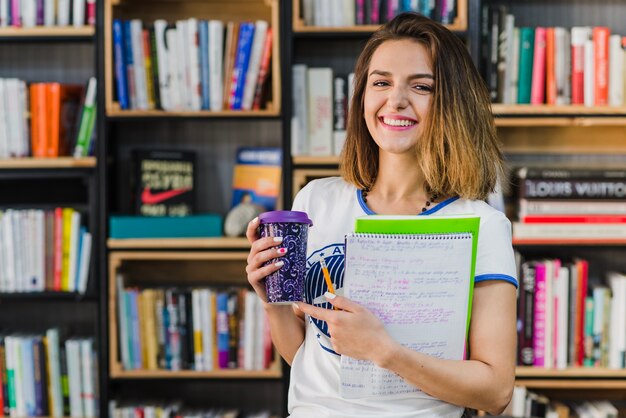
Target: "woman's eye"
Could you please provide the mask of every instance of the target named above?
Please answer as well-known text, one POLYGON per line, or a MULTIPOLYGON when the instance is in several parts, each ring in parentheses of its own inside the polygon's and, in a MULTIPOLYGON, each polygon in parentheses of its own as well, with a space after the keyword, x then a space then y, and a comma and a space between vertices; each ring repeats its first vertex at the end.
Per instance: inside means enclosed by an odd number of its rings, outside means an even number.
POLYGON ((382 87, 387 86, 390 84, 386 81, 382 80, 377 80, 372 83, 373 86, 378 87, 382 87))
POLYGON ((419 84, 414 86, 414 88, 420 93, 425 94, 432 93, 433 89, 433 87, 429 85, 421 84, 419 84))

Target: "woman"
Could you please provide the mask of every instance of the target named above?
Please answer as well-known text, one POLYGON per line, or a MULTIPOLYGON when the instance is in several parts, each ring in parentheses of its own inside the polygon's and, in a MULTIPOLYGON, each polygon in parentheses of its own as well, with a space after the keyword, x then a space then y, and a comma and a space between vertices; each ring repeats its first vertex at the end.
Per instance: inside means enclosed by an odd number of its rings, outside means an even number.
MULTIPOLYGON (((502 163, 486 89, 462 43, 442 25, 416 14, 402 14, 374 33, 361 54, 355 68, 355 89, 349 115, 347 138, 341 161, 342 177, 312 181, 296 197, 292 209, 306 211, 315 226, 309 231, 305 302, 292 307, 265 305, 275 346, 292 368, 289 395, 290 417, 461 417, 465 407, 499 414, 509 402, 514 384, 516 280, 509 221, 483 201, 495 185, 502 163), (371 312, 345 297, 324 293, 326 289, 317 265, 322 257, 332 267, 334 288, 341 289, 343 280, 344 234, 352 232, 355 217, 373 213, 404 215, 444 215, 473 213, 481 217, 468 358, 462 361, 442 360, 403 347, 389 337, 382 324, 371 312), (340 354, 368 360, 397 374, 421 391, 416 394, 344 400, 339 394, 339 368, 340 354)), ((263 263, 285 254, 272 238, 257 239, 258 218, 249 224, 247 235, 252 245, 247 265, 248 280, 262 299, 266 301, 263 278, 283 265, 280 261, 263 268, 263 263)))

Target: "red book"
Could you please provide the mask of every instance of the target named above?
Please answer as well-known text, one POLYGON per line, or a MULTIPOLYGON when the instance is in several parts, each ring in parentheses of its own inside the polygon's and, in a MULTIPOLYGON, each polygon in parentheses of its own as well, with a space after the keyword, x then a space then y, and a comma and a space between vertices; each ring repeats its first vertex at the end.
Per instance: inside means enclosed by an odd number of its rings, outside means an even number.
POLYGON ((62 291, 62 275, 63 231, 63 208, 56 208, 54 212, 54 250, 53 291, 62 291))
POLYGON ((610 29, 606 27, 594 27, 593 30, 594 56, 594 93, 595 105, 608 105, 608 90, 609 68, 609 45, 610 29))
POLYGON ((575 351, 576 355, 575 362, 575 366, 582 367, 584 360, 584 340, 585 318, 585 302, 587 294, 588 274, 588 262, 584 260, 577 260, 578 270, 578 275, 577 298, 576 302, 577 306, 576 313, 576 320, 575 341, 576 347, 575 351))
POLYGON ((537 27, 535 30, 533 63, 532 72, 531 97, 531 104, 543 104, 545 100, 545 87, 546 65, 546 28, 542 27, 537 27))
POLYGON ((572 104, 584 104, 584 42, 588 39, 589 28, 585 27, 573 27, 571 30, 571 93, 572 96, 571 101, 572 104))
POLYGON ((261 59, 257 82, 255 89, 255 94, 252 106, 253 110, 260 110, 263 96, 264 85, 268 77, 271 59, 272 45, 272 29, 270 26, 267 31, 261 59))
POLYGON ((626 215, 595 215, 592 214, 588 215, 529 215, 522 218, 521 221, 525 223, 626 223, 626 215))
POLYGON ((555 28, 551 27, 546 29, 546 104, 552 105, 556 104, 557 94, 556 76, 555 57, 555 28))

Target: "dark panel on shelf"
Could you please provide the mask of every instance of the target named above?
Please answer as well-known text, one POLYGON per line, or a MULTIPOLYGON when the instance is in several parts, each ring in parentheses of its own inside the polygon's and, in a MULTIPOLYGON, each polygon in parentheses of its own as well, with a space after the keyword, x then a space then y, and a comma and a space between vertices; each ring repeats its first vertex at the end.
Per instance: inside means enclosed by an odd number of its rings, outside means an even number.
POLYGON ((24 332, 42 332, 51 327, 60 327, 65 335, 96 336, 96 324, 97 314, 95 305, 91 303, 77 303, 73 301, 55 301, 55 303, 46 303, 35 300, 26 300, 19 303, 4 303, 0 297, 0 329, 4 330, 24 332))
POLYGON ((0 177, 0 206, 23 205, 66 205, 87 204, 88 200, 88 183, 82 178, 56 178, 47 180, 43 179, 29 178, 17 178, 9 179, 0 177))

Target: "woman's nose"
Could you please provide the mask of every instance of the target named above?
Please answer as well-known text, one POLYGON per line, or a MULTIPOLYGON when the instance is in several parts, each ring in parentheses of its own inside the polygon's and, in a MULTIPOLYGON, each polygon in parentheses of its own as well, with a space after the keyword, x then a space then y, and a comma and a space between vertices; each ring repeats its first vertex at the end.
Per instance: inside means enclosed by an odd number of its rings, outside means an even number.
POLYGON ((393 109, 402 109, 408 105, 408 98, 406 90, 401 86, 395 86, 390 89, 387 101, 388 106, 393 109))

